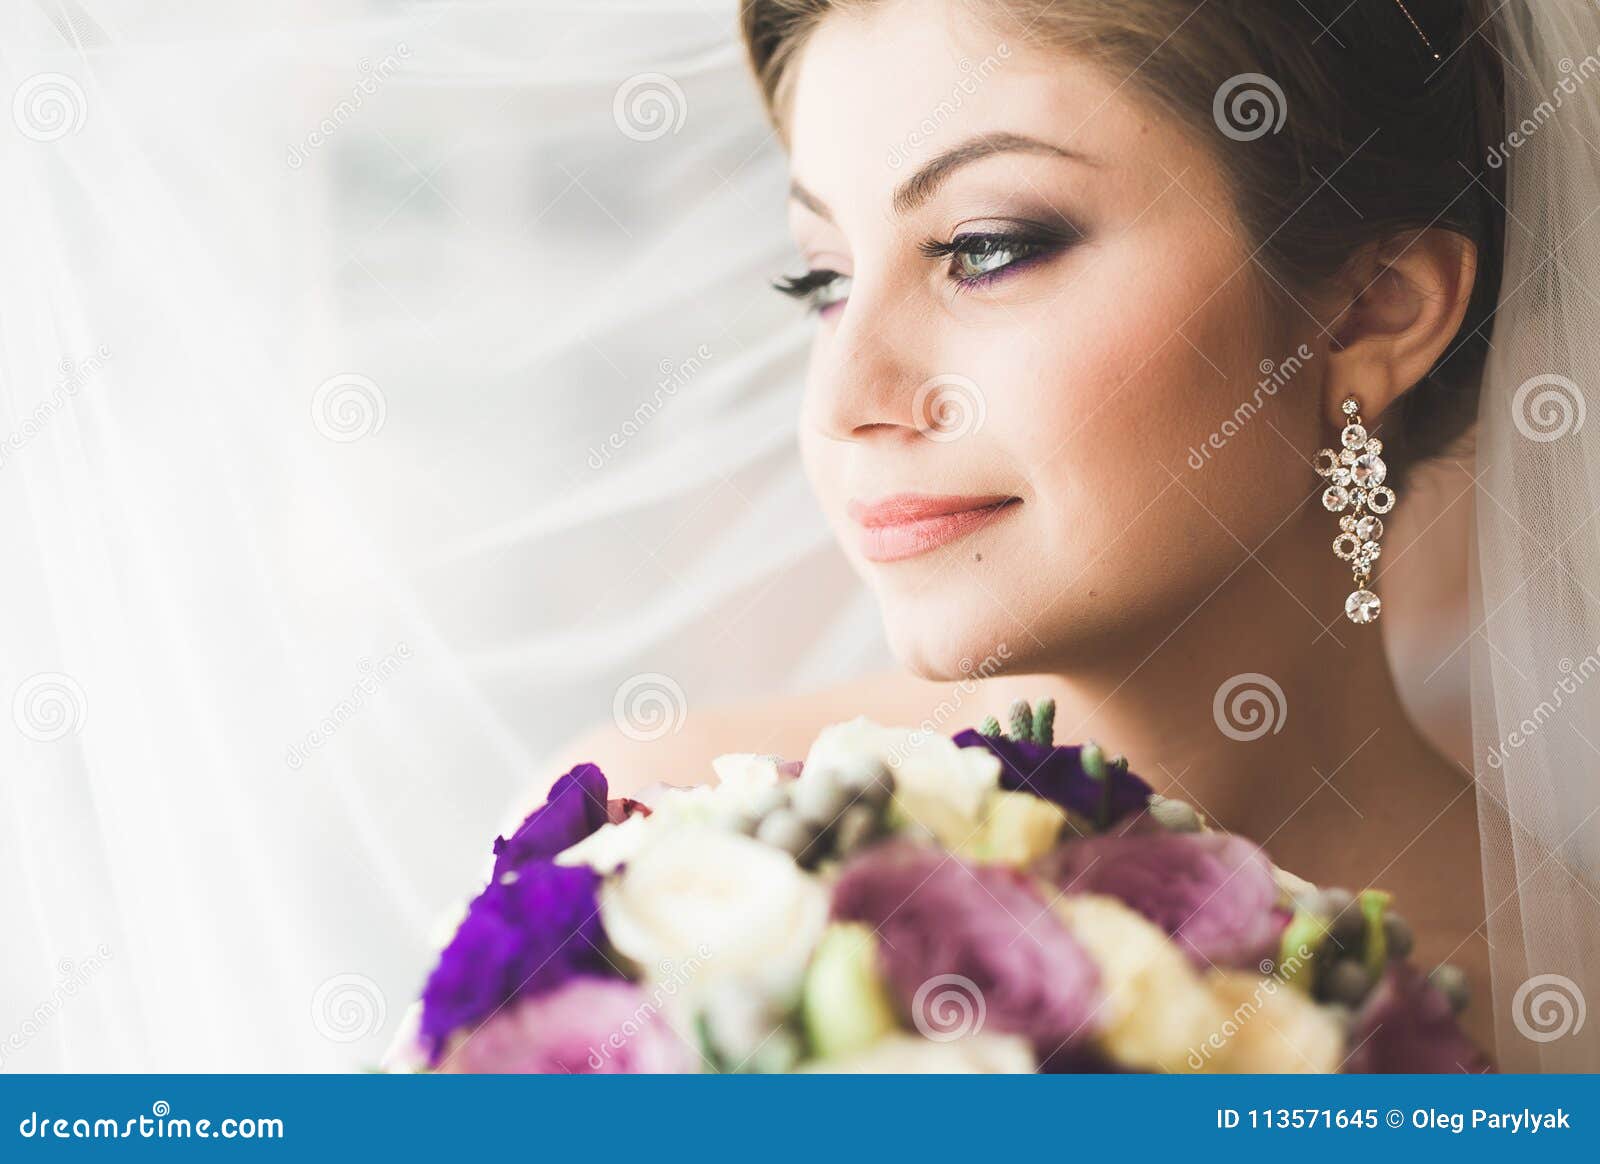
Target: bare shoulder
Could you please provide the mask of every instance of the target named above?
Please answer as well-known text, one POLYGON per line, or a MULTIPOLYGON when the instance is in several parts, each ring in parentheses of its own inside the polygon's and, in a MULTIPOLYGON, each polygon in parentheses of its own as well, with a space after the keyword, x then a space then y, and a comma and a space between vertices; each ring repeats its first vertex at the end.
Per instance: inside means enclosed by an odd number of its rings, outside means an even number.
POLYGON ((820 728, 861 714, 882 722, 919 722, 948 690, 948 686, 897 673, 882 673, 802 694, 689 708, 677 730, 657 737, 608 722, 581 735, 561 749, 541 774, 544 783, 534 791, 534 802, 540 801, 552 779, 579 763, 595 763, 605 772, 614 795, 633 795, 657 782, 688 786, 712 781, 711 760, 732 751, 773 754, 793 759, 802 759, 820 728))

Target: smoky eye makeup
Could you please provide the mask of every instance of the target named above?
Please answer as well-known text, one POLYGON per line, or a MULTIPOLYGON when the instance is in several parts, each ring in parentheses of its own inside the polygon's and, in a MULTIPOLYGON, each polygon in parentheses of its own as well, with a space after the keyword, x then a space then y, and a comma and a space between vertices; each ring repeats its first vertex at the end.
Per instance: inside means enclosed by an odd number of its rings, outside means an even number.
MULTIPOLYGON (((915 244, 916 254, 935 262, 956 292, 988 288, 1004 280, 1043 266, 1085 240, 1087 232, 1074 221, 1055 212, 1014 216, 966 217, 960 225, 942 235, 925 238, 915 244)), ((833 268, 817 267, 796 276, 783 276, 773 281, 774 290, 804 303, 809 311, 821 314, 847 300, 852 277, 833 268)))
POLYGON ((918 245, 918 250, 926 258, 943 261, 946 275, 958 290, 982 288, 1046 263, 1084 240, 1084 231, 1066 219, 1018 219, 972 220, 957 228, 945 238, 928 238, 918 245))

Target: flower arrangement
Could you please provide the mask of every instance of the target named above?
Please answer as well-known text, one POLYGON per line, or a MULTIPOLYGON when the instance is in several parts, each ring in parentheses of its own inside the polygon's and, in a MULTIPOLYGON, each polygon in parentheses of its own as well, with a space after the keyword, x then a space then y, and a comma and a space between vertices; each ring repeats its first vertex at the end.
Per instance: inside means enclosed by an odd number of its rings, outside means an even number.
POLYGON ((1491 1066, 1456 1024, 1465 997, 1459 973, 1446 966, 1426 976, 1407 960, 1412 937, 1384 892, 1320 889, 1275 867, 1257 844, 1210 828, 1190 805, 1161 796, 1096 744, 1053 745, 1053 705, 1014 704, 1007 731, 993 719, 951 738, 856 720, 822 730, 802 764, 751 754, 719 757, 714 786, 669 790, 652 805, 609 797, 605 775, 588 763, 566 773, 512 837, 495 840, 493 876, 470 906, 426 984, 407 1045, 415 1068, 444 1072, 1350 1072, 1481 1071, 1491 1066))

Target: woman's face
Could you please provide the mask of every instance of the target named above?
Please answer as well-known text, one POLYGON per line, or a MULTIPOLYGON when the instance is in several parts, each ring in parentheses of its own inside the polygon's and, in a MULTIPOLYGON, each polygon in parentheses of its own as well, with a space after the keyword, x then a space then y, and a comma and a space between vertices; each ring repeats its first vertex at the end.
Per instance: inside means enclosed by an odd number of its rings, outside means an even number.
POLYGON ((799 287, 819 313, 802 420, 802 448, 812 484, 849 556, 877 594, 896 654, 927 677, 955 676, 1005 644, 1013 670, 1064 669, 1112 639, 1171 626, 1194 610, 1312 491, 1321 361, 1313 357, 1282 387, 1261 391, 1265 361, 1281 364, 1319 333, 1307 315, 1276 323, 1259 306, 1262 281, 1206 142, 1089 63, 1008 40, 943 5, 894 3, 828 16, 802 49, 790 110, 792 230, 810 274, 799 287))

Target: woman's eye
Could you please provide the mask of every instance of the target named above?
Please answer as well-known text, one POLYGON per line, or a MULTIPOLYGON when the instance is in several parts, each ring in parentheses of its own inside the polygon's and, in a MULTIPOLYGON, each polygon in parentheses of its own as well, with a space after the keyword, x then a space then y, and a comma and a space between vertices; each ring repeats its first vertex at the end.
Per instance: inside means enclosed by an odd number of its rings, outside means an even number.
POLYGON ((1080 240, 1082 236, 1077 231, 1035 228, 1028 233, 970 233, 958 235, 949 241, 928 240, 918 247, 925 256, 947 260, 947 275, 962 288, 977 287, 1048 258, 1080 240))
POLYGON ((953 276, 963 279, 971 279, 994 273, 1016 262, 1025 252, 1023 247, 1015 245, 1005 240, 985 240, 979 244, 957 251, 952 257, 951 272, 953 276))
POLYGON ((805 302, 810 311, 819 312, 844 301, 848 298, 851 282, 850 276, 831 270, 812 270, 799 277, 782 277, 773 283, 774 288, 781 293, 805 302))

